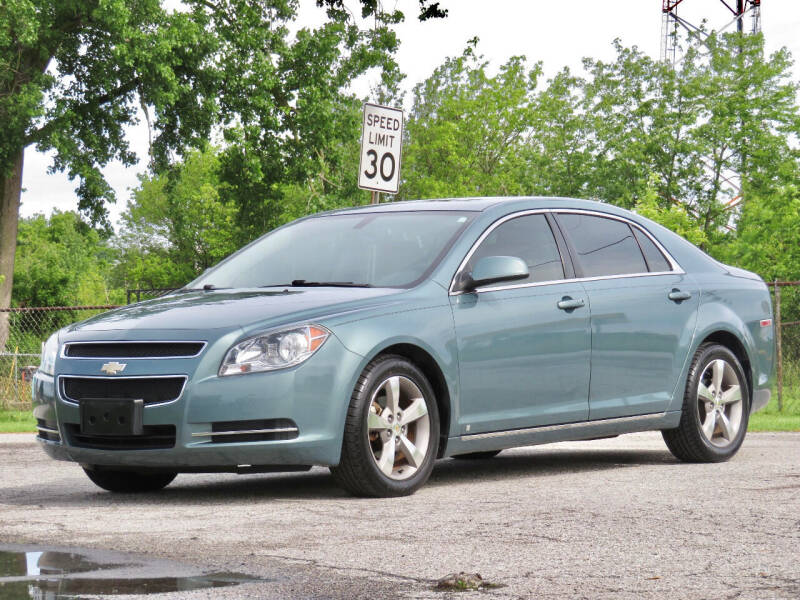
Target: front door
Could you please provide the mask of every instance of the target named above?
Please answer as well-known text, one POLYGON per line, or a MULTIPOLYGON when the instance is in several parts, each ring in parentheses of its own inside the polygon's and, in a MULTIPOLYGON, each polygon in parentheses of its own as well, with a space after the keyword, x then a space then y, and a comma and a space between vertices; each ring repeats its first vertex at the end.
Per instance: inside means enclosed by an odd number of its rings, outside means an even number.
POLYGON ((588 417, 590 346, 590 315, 586 292, 579 282, 558 282, 565 278, 564 265, 551 229, 544 214, 536 212, 506 220, 490 230, 470 258, 463 270, 469 273, 477 260, 485 256, 517 256, 525 261, 530 272, 529 279, 482 288, 474 292, 450 296, 458 347, 460 382, 459 433, 478 433, 583 421, 588 417))

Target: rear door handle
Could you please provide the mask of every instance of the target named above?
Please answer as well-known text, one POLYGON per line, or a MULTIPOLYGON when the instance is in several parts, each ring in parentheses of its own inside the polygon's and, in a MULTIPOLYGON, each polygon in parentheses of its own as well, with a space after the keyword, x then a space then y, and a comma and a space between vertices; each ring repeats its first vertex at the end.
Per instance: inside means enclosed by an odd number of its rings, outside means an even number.
POLYGON ((675 288, 668 294, 668 298, 673 301, 678 302, 690 299, 693 295, 689 292, 682 291, 676 288, 675 288))
POLYGON ((557 307, 562 310, 571 310, 585 306, 585 302, 584 299, 574 299, 568 296, 564 296, 557 304, 557 307))

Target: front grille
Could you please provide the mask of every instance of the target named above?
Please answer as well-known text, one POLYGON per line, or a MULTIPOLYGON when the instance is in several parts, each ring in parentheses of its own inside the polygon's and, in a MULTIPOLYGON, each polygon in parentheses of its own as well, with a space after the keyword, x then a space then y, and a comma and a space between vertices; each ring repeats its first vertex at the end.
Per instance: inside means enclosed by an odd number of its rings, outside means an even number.
POLYGON ((61 376, 62 394, 67 400, 78 402, 83 399, 97 399, 101 398, 116 399, 142 399, 145 405, 172 401, 179 397, 186 381, 186 376, 111 378, 89 378, 85 377, 61 376))
POLYGON ((217 433, 225 435, 212 435, 211 442, 216 443, 251 442, 267 441, 290 440, 298 437, 299 433, 296 423, 289 419, 263 419, 261 420, 250 420, 219 422, 212 423, 212 433, 217 433))
POLYGON ((144 426, 143 434, 126 436, 98 435, 89 435, 80 433, 80 424, 63 424, 71 446, 108 450, 128 450, 163 449, 174 448, 176 441, 176 429, 174 425, 158 425, 144 426))
POLYGON ((110 359, 161 358, 175 358, 196 357, 203 349, 206 342, 117 342, 89 343, 73 342, 66 345, 64 355, 70 358, 106 358, 110 359))

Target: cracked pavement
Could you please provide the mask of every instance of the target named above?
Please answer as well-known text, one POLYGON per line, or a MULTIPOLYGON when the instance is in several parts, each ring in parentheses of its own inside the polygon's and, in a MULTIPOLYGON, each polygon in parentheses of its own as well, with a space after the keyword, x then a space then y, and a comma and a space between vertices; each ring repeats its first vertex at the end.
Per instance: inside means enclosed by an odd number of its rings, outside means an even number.
POLYGON ((181 475, 163 492, 132 496, 111 495, 96 488, 76 465, 52 461, 38 447, 31 434, 0 434, 0 542, 114 550, 178 561, 206 571, 238 571, 264 580, 235 587, 166 594, 157 598, 465 598, 476 597, 559 599, 602 598, 797 599, 800 589, 800 433, 749 434, 736 458, 726 464, 681 464, 671 457, 657 432, 589 442, 573 442, 510 450, 489 461, 439 460, 429 483, 412 497, 380 500, 351 498, 335 487, 325 468, 303 473, 248 475, 181 475), (435 580, 455 571, 476 572, 500 587, 481 592, 459 593, 434 591, 435 580))

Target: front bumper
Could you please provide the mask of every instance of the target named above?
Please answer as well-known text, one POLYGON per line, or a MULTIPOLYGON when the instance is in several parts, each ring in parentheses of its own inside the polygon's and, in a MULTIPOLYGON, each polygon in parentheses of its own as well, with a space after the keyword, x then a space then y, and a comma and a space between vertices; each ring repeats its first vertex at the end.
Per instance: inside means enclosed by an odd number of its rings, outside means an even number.
POLYGON ((110 449, 90 447, 74 433, 80 429, 80 404, 65 399, 60 383, 64 376, 85 376, 99 372, 103 360, 70 360, 62 357, 56 364, 57 377, 37 373, 34 378, 33 395, 34 413, 39 429, 38 439, 45 452, 54 458, 95 466, 196 471, 241 470, 245 467, 270 466, 335 465, 339 462, 345 418, 352 390, 363 359, 348 350, 332 335, 318 352, 306 362, 291 369, 218 378, 216 373, 222 352, 231 344, 226 338, 211 346, 197 359, 129 361, 125 376, 186 375, 188 380, 182 394, 174 401, 144 407, 143 424, 146 429, 158 426, 175 426, 174 447, 153 449, 110 449), (213 424, 261 420, 291 420, 298 429, 295 439, 277 439, 270 441, 228 441, 237 437, 201 435, 212 431, 213 424))

